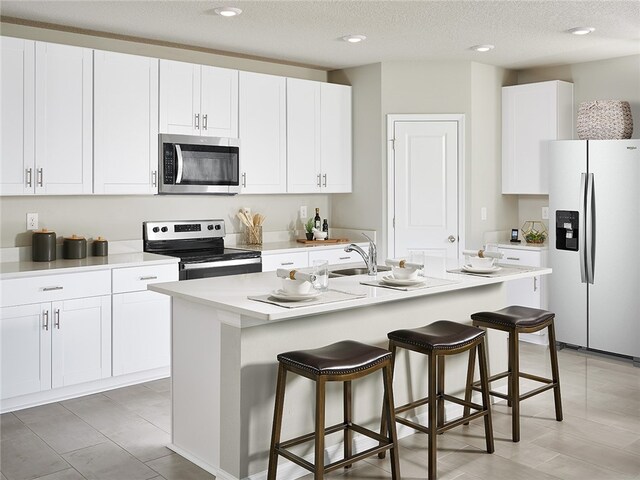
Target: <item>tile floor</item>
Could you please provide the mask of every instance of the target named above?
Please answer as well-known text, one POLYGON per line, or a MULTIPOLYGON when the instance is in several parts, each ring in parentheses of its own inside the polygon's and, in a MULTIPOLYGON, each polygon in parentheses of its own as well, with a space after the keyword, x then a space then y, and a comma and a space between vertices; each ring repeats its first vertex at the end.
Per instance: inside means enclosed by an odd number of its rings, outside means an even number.
MULTIPOLYGON (((450 431, 439 437, 438 474, 440 480, 467 480, 490 479, 537 480, 551 479, 612 480, 640 479, 640 370, 628 361, 566 349, 559 353, 564 415, 564 422, 555 422, 552 392, 547 392, 522 403, 522 440, 518 445, 510 442, 510 415, 505 404, 495 404, 493 419, 496 447, 493 456, 485 453, 482 420, 450 431)), ((169 441, 169 383, 166 379, 1 415, 0 480, 34 479, 45 480, 129 480, 146 479, 189 480, 214 479, 211 475, 164 447, 169 441)), ((401 472, 403 480, 426 479, 426 436, 417 434, 401 439, 401 472)), ((371 480, 391 478, 388 460, 373 458, 330 476, 371 480)), ((521 362, 523 370, 549 376, 548 357, 545 347, 521 343, 521 362)))

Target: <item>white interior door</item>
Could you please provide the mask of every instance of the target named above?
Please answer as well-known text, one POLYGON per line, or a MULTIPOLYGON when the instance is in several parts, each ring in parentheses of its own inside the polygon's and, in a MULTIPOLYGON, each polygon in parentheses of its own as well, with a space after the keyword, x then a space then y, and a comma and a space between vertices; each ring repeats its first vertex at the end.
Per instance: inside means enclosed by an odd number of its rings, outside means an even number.
POLYGON ((458 186, 458 161, 459 153, 458 130, 459 126, 457 121, 415 121, 393 121, 393 217, 393 237, 390 242, 390 252, 394 257, 405 256, 413 251, 423 251, 426 255, 453 258, 458 256, 459 227, 458 186))

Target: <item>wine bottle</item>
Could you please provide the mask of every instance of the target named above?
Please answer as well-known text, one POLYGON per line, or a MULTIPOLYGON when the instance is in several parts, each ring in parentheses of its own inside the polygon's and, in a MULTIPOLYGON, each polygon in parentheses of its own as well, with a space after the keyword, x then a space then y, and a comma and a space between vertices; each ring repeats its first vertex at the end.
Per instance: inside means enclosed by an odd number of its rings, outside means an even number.
POLYGON ((322 222, 321 218, 319 214, 319 208, 315 208, 316 211, 314 219, 314 227, 319 231, 321 230, 322 226, 322 222))
POLYGON ((327 219, 324 219, 324 221, 322 227, 322 231, 327 233, 326 239, 329 239, 328 232, 329 228, 327 219))

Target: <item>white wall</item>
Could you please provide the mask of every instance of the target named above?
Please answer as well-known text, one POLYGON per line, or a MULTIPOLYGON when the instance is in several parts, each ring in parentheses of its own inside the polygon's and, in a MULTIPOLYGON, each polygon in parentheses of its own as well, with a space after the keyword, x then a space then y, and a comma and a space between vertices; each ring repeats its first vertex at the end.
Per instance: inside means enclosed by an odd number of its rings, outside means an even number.
MULTIPOLYGON (((39 213, 40 226, 54 230, 59 235, 81 234, 90 237, 101 235, 110 240, 141 239, 141 222, 147 220, 171 220, 209 218, 222 218, 227 220, 227 229, 231 233, 240 231, 235 215, 239 208, 247 206, 267 216, 264 232, 289 230, 303 227, 297 220, 298 207, 302 205, 308 206, 309 215, 313 215, 314 208, 318 206, 324 219, 329 211, 329 195, 240 195, 232 197, 216 196, 52 196, 0 197, 0 247, 26 246, 31 244, 31 233, 26 231, 26 213, 35 212, 39 213)), ((149 56, 205 64, 250 71, 322 81, 328 79, 326 71, 178 48, 140 43, 2 23, 0 27, 3 35, 149 56)), ((330 226, 336 226, 329 216, 330 226)))

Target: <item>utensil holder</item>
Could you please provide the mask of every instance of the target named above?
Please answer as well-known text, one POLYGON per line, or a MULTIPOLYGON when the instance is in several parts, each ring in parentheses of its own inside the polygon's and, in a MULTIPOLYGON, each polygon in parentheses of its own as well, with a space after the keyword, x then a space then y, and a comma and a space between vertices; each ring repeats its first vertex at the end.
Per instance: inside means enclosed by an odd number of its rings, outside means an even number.
POLYGON ((254 226, 252 227, 247 227, 244 232, 244 243, 248 245, 260 245, 263 243, 262 238, 263 237, 262 232, 262 226, 254 226))

